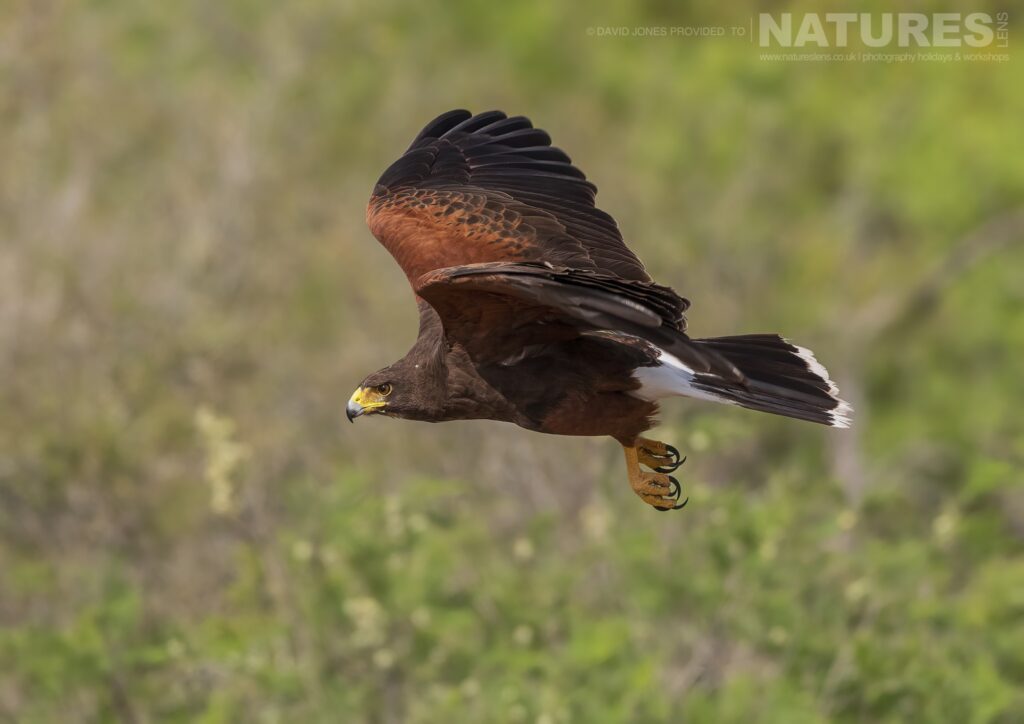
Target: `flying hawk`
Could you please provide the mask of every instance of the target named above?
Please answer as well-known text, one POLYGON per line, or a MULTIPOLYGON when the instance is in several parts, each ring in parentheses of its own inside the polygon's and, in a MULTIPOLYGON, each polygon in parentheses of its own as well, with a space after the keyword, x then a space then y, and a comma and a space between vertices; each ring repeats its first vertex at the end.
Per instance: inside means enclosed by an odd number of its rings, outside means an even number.
POLYGON ((594 205, 596 188, 547 135, 522 116, 452 110, 431 121, 378 180, 366 209, 369 228, 405 272, 416 296, 420 319, 418 339, 404 358, 364 378, 347 405, 348 419, 370 414, 430 422, 472 419, 506 420, 529 430, 562 435, 611 436, 624 447, 629 484, 639 497, 660 511, 682 507, 680 484, 670 475, 683 461, 674 447, 640 436, 653 425, 661 398, 682 395, 839 427, 848 427, 850 410, 814 354, 773 333, 694 339, 686 335, 687 299, 654 282, 625 243, 614 219, 594 205))

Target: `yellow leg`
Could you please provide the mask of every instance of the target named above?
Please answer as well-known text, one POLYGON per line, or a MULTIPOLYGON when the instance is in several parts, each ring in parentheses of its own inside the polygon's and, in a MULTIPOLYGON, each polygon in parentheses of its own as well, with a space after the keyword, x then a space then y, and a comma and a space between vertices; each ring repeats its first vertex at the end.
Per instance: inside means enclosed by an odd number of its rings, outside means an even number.
POLYGON ((649 472, 640 469, 641 459, 638 447, 624 447, 624 451, 629 482, 634 492, 646 503, 661 511, 680 508, 687 504, 685 500, 680 503, 681 488, 677 480, 665 473, 649 472))

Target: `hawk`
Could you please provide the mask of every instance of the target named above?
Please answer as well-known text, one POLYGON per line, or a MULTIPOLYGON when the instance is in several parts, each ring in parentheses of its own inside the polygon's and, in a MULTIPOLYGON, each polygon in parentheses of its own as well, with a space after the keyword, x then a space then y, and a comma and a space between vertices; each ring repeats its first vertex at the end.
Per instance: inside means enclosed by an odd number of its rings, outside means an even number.
POLYGON ((347 404, 348 419, 371 414, 429 422, 482 419, 510 422, 530 430, 559 435, 610 436, 623 446, 629 483, 638 497, 660 511, 684 506, 679 482, 670 475, 684 460, 673 446, 641 436, 654 425, 660 399, 681 396, 728 404, 837 427, 848 427, 850 409, 814 354, 774 333, 692 339, 686 334, 688 299, 653 281, 636 255, 627 247, 614 219, 595 206, 596 188, 546 134, 523 116, 453 110, 434 119, 418 134, 406 152, 383 173, 372 192, 365 217, 372 232, 398 263, 412 285, 419 312, 419 334, 405 357, 363 379, 347 404))

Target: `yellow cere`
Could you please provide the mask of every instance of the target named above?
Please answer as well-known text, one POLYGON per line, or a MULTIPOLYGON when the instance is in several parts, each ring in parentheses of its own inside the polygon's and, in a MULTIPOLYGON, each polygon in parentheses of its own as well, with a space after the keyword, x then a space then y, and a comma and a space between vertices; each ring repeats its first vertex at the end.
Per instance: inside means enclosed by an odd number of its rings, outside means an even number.
POLYGON ((358 388, 350 400, 366 410, 375 409, 385 406, 386 401, 382 395, 372 388, 358 388))

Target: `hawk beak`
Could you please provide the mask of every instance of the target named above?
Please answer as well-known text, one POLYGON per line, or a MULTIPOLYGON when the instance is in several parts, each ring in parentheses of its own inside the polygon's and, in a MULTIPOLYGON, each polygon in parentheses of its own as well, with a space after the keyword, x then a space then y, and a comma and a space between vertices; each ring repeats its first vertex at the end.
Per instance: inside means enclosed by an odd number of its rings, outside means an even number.
POLYGON ((347 418, 350 422, 354 422, 355 418, 363 414, 364 408, 352 398, 347 404, 346 409, 346 414, 347 418))
POLYGON ((354 422, 354 419, 365 414, 376 412, 383 408, 386 404, 385 400, 381 399, 373 390, 360 387, 357 389, 348 402, 346 408, 346 416, 350 422, 354 422))

